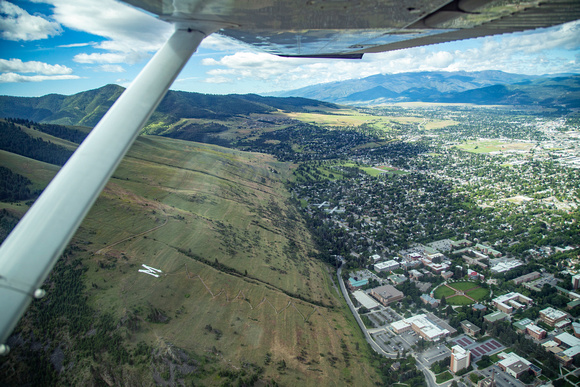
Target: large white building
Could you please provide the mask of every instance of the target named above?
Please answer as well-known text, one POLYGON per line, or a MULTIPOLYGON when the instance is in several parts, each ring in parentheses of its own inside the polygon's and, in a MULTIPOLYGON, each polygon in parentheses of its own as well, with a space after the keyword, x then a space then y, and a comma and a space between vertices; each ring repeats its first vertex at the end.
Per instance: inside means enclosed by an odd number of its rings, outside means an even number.
POLYGON ((374 269, 379 272, 386 271, 391 271, 399 268, 399 266, 400 266, 398 262, 394 260, 388 260, 388 261, 377 263, 374 265, 374 269))
POLYGON ((424 313, 397 321, 390 324, 396 333, 401 333, 411 329, 417 333, 420 336, 426 340, 432 341, 436 341, 452 333, 447 329, 441 327, 431 320, 424 313))
POLYGON ((470 363, 471 354, 469 350, 465 349, 458 345, 452 347, 451 361, 450 365, 450 369, 454 374, 461 370, 469 367, 470 363))

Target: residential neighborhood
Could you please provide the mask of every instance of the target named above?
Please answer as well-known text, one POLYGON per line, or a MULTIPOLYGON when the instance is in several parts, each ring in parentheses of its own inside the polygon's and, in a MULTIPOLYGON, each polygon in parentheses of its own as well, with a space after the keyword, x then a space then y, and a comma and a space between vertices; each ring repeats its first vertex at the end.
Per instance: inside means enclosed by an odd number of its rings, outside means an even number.
POLYGON ((564 120, 550 121, 522 115, 516 118, 504 113, 485 115, 483 111, 454 113, 433 110, 431 114, 461 121, 452 132, 447 128, 429 133, 429 143, 417 140, 427 133, 408 129, 405 136, 376 152, 367 148, 353 151, 341 162, 319 161, 299 164, 293 189, 294 198, 301 202, 306 220, 328 252, 324 257, 328 262, 339 262, 354 310, 375 351, 394 360, 412 357, 418 369, 423 371, 428 385, 501 386, 547 385, 562 386, 580 384, 580 294, 574 291, 580 287, 580 233, 578 212, 580 171, 574 162, 580 153, 577 131, 564 120), (490 147, 489 133, 483 138, 484 125, 498 129, 493 151, 477 151, 478 144, 490 147))

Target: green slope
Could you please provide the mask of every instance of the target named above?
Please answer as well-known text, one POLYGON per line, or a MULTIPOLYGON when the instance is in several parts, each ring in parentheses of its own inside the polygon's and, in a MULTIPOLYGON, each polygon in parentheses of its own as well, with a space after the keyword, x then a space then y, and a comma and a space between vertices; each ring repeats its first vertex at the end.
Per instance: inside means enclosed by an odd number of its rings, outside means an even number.
MULTIPOLYGON (((310 109, 321 109, 335 107, 333 104, 301 98, 283 98, 263 97, 256 95, 212 95, 174 91, 169 91, 160 104, 147 125, 166 127, 182 118, 215 119, 223 119, 240 115, 262 114, 280 110, 303 111, 310 109)), ((68 96, 54 94, 32 98, 0 96, 0 117, 29 119, 37 122, 67 125, 78 125, 92 127, 97 124, 100 119, 125 89, 117 85, 107 85, 98 89, 91 90, 68 96)))
MULTIPOLYGON (((312 258, 314 249, 309 234, 291 203, 283 182, 291 175, 292 165, 274 161, 270 156, 151 136, 143 136, 138 139, 87 217, 45 287, 49 293, 44 300, 34 304, 15 332, 18 338, 9 359, 0 366, 9 383, 15 384, 56 382, 62 385, 110 384, 151 385, 163 382, 210 385, 263 382, 276 382, 282 385, 370 385, 380 380, 371 364, 371 355, 360 331, 330 279, 333 269, 312 258), (163 271, 158 278, 139 272, 144 264, 163 271), (61 366, 67 371, 56 373, 61 366)), ((18 156, 10 156, 10 168, 32 180, 35 185, 43 183, 54 173, 53 167, 18 156)), ((15 204, 0 203, 0 209, 15 211, 15 204)))

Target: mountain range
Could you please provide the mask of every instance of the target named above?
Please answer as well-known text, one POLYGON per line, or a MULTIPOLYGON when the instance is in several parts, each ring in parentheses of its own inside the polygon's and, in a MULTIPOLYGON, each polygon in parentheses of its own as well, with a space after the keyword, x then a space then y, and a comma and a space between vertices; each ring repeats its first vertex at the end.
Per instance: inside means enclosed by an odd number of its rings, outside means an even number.
MULTIPOLYGON (((337 106, 331 103, 293 97, 266 97, 253 94, 241 95, 212 95, 179 91, 169 91, 161 102, 149 122, 162 122, 166 124, 171 124, 183 118, 222 119, 238 115, 263 114, 279 110, 298 112, 315 109, 332 108, 337 106)), ((11 118, 20 118, 42 123, 94 127, 125 89, 117 85, 107 85, 97 89, 90 90, 67 96, 56 94, 51 94, 40 97, 24 97, 0 96, 0 117, 11 118)))
POLYGON ((563 74, 542 76, 515 74, 492 70, 475 72, 421 72, 390 74, 380 74, 358 79, 314 85, 299 89, 275 93, 273 95, 281 97, 301 97, 341 104, 368 105, 378 105, 386 103, 407 102, 464 103, 483 105, 526 105, 565 108, 580 108, 580 74, 563 74))

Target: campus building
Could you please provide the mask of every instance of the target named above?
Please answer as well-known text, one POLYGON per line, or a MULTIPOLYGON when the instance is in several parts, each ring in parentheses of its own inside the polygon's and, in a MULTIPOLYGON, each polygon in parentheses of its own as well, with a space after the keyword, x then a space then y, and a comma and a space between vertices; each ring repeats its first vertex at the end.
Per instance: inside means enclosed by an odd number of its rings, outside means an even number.
POLYGON ((509 353, 501 352, 498 356, 501 360, 498 364, 501 369, 512 376, 517 379, 527 372, 530 372, 531 363, 526 359, 521 357, 514 353, 509 353))
POLYGON ((447 325, 444 321, 437 319, 437 317, 429 313, 428 315, 424 314, 417 315, 394 322, 391 325, 395 333, 402 333, 411 330, 415 331, 419 336, 426 340, 433 341, 437 341, 456 332, 455 329, 447 325))
POLYGON ((452 346, 452 350, 450 366, 450 369, 454 374, 463 369, 469 367, 470 363, 471 354, 469 350, 465 349, 458 345, 452 346))
POLYGON ((579 288, 580 288, 580 274, 577 274, 572 277, 572 281, 573 289, 575 290, 579 288))
POLYGON ((385 286, 376 287, 371 290, 371 295, 378 301, 385 306, 393 302, 399 301, 404 297, 403 293, 391 285, 383 285, 385 286))
POLYGON ((559 323, 567 319, 568 315, 567 313, 561 311, 551 307, 549 307, 540 311, 539 314, 542 321, 549 325, 553 327, 559 323))
POLYGON ((392 271, 399 268, 399 262, 398 262, 394 260, 388 260, 388 261, 377 263, 374 266, 375 271, 379 272, 388 271, 392 271))
POLYGON ((468 320, 464 320, 460 323, 462 328, 466 334, 473 337, 478 334, 481 330, 481 328, 480 328, 469 321, 468 320))
POLYGON ((520 309, 532 303, 532 299, 521 294, 516 292, 512 292, 493 299, 494 306, 499 310, 505 313, 510 314, 513 312, 514 308, 520 309))

